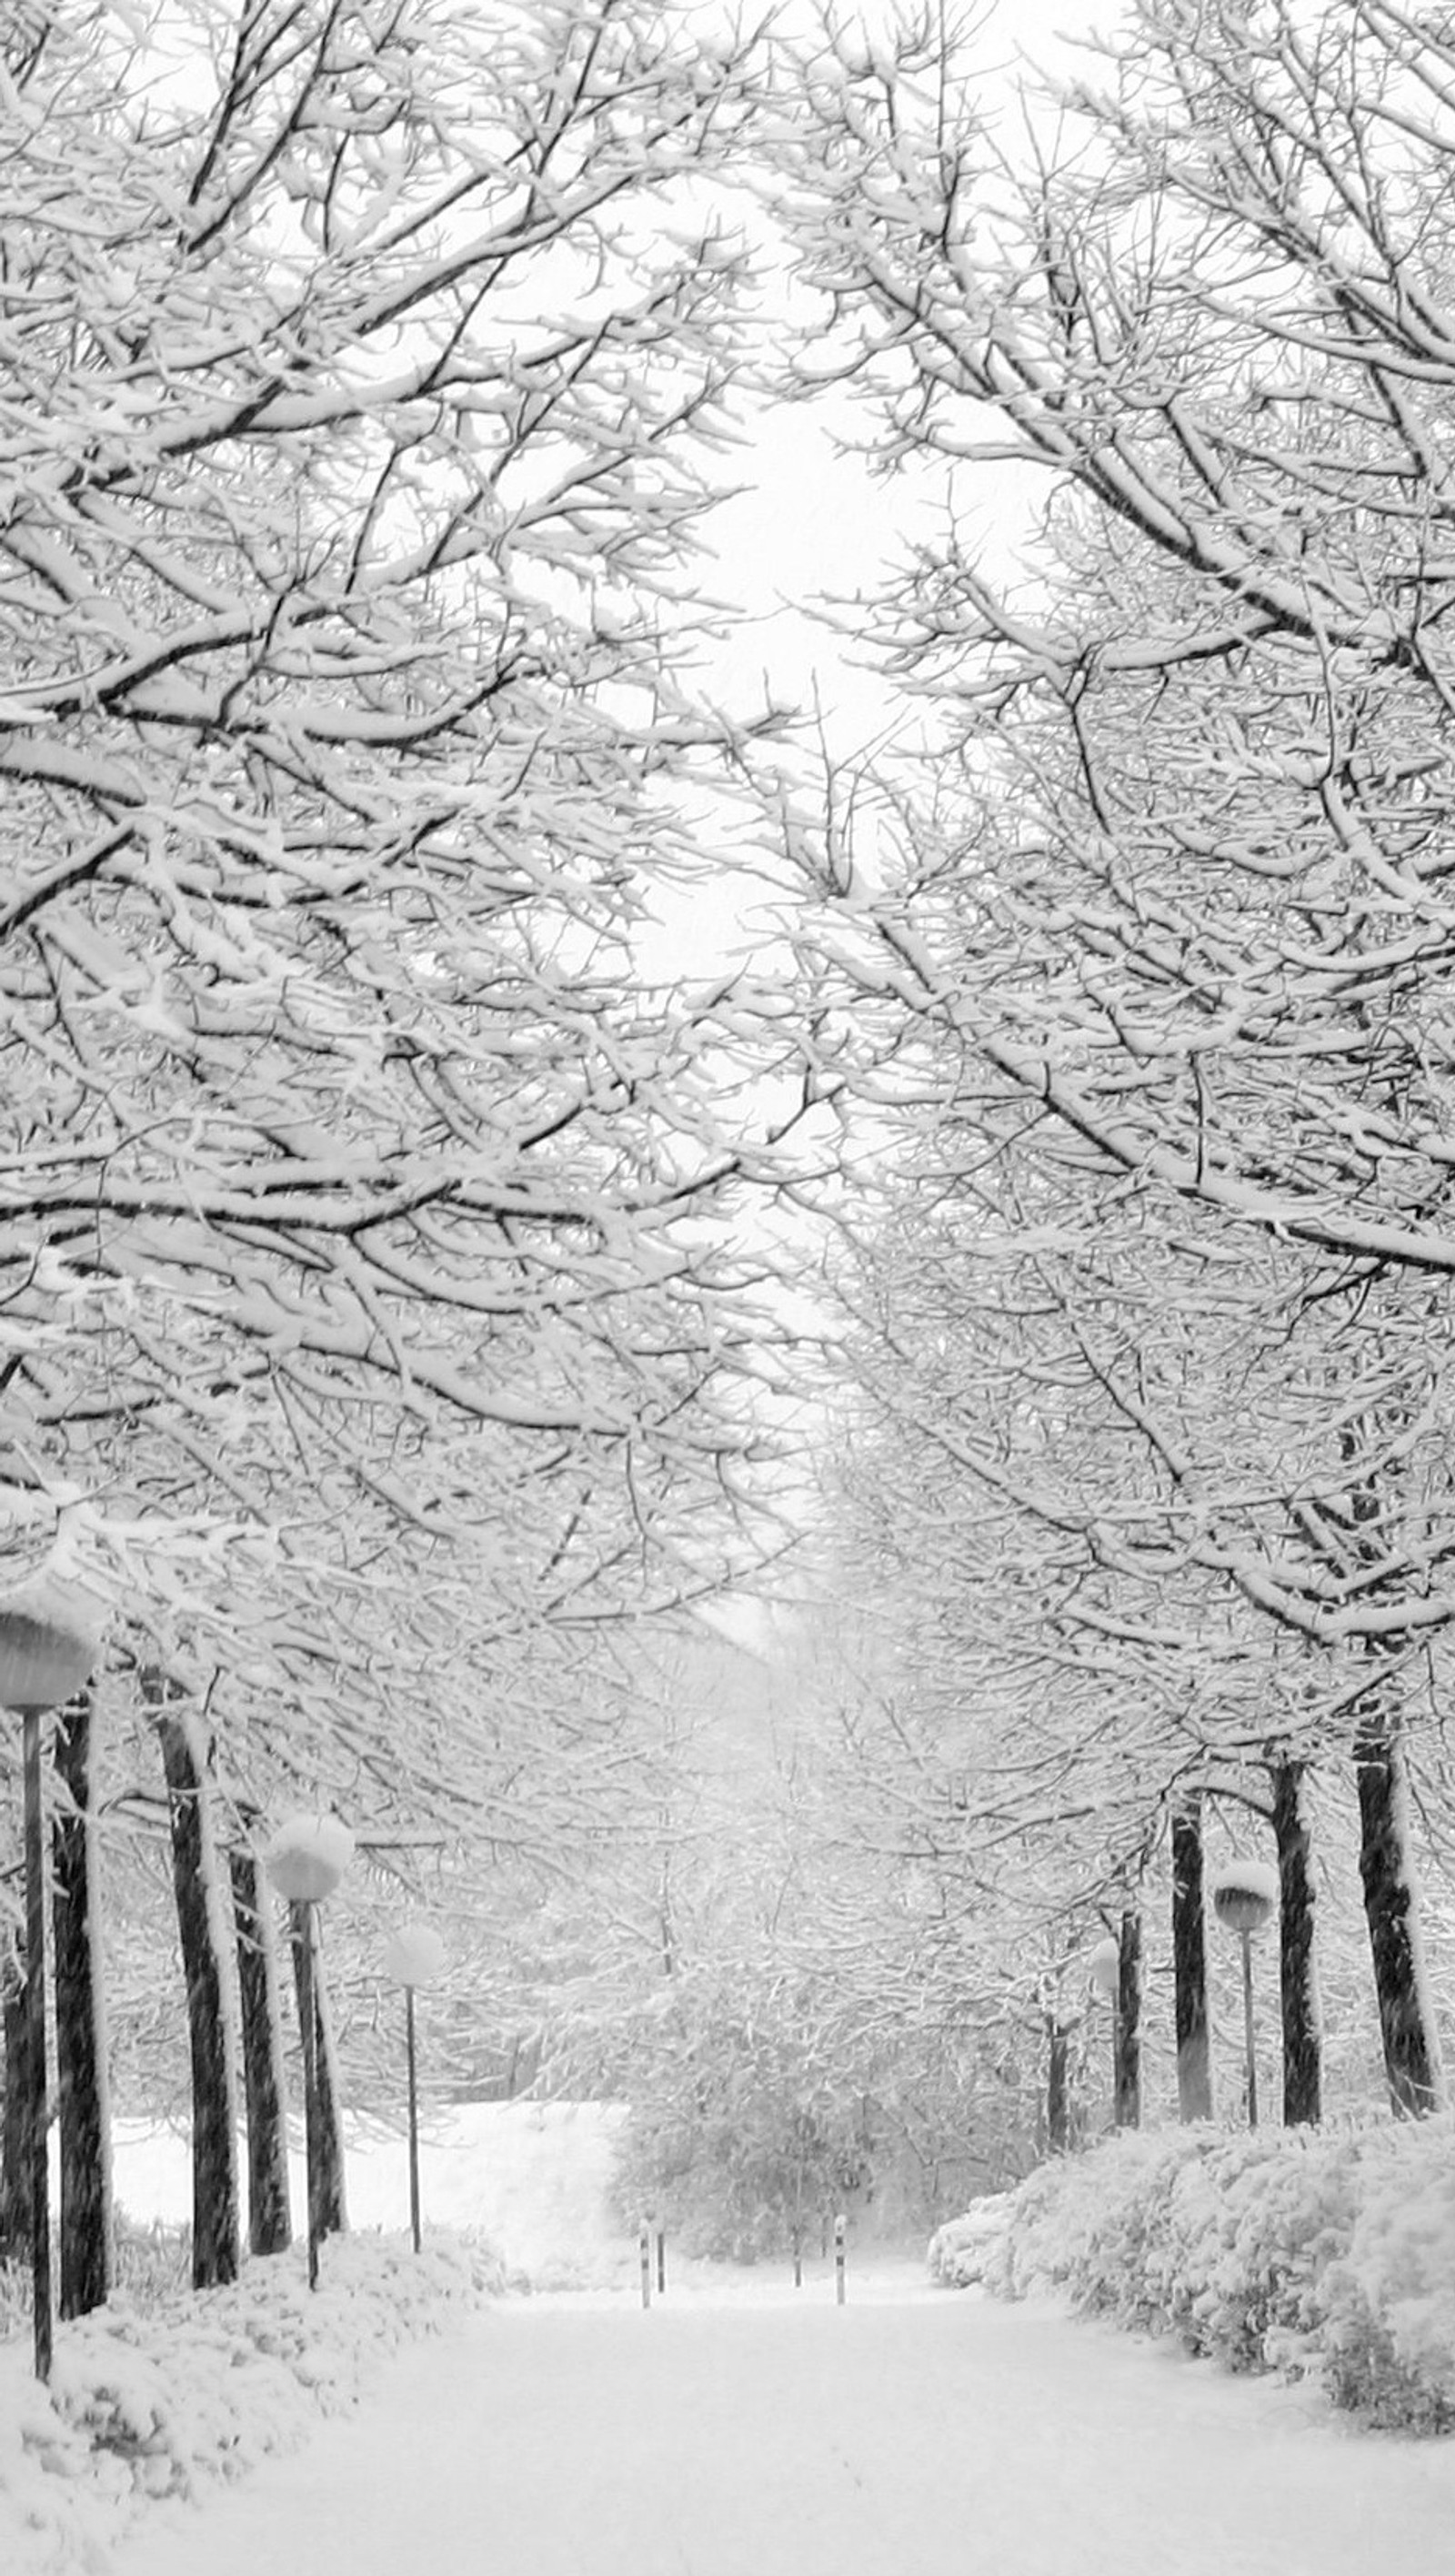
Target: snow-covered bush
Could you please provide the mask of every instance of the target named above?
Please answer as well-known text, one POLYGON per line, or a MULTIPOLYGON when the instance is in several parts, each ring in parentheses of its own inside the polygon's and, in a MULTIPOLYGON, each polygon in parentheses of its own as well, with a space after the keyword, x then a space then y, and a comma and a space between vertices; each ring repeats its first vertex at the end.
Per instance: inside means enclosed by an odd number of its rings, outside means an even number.
POLYGON ((139 2301, 124 2293, 86 2318, 58 2326, 49 2387, 31 2378, 28 2333, 0 2344, 0 2556, 8 2576, 31 2576, 102 2562, 100 2555, 154 2499, 198 2497, 214 2482, 242 2476, 267 2454, 297 2447, 315 2416, 352 2408, 385 2355, 407 2341, 444 2329, 501 2284, 498 2261, 459 2240, 429 2239, 417 2258, 407 2241, 358 2236, 329 2239, 318 2289, 310 2293, 303 2249, 247 2264, 236 2284, 202 2293, 180 2291, 139 2301))
POLYGON ((1455 2119, 1322 2131, 1301 2129, 1232 2136, 1202 2127, 1118 2135, 1086 2155, 1048 2162, 1018 2188, 941 2229, 929 2249, 934 2277, 958 2286, 975 2280, 1004 2298, 1050 2289, 1126 2327, 1175 2332, 1188 2348, 1234 2369, 1318 2375, 1334 2402, 1381 2426, 1424 2432, 1455 2428, 1455 2119))
POLYGON ((928 2259, 932 2277, 946 2286, 963 2287, 982 2280, 985 2263, 1004 2237, 1011 2201, 1011 2194, 988 2195, 964 2214, 942 2225, 929 2240, 928 2259))
POLYGON ((1382 2157, 1368 2157, 1367 2183, 1346 2249, 1333 2258, 1321 2282, 1325 2379, 1334 2398, 1378 2423, 1431 2432, 1455 2429, 1455 2121, 1444 2118, 1385 2134, 1382 2157))

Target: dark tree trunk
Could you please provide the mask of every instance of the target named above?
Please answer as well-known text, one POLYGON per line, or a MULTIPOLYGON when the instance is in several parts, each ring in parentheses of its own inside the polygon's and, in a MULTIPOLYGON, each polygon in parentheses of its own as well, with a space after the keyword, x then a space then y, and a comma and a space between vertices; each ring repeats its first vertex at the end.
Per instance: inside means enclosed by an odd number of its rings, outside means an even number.
POLYGON ((113 2285, 112 2178, 96 1823, 92 1784, 95 1725, 93 1696, 88 1690, 59 1713, 54 1740, 53 1766, 63 1791, 52 1825, 52 1862, 60 2197, 59 2305, 61 2318, 78 2317, 106 2303, 113 2285))
POLYGON ((1280 1888, 1279 1936, 1283 2082, 1283 2117, 1285 2125, 1314 2124, 1321 2119, 1322 2034, 1315 1945, 1315 1897, 1311 1863, 1311 1836, 1305 1802, 1307 1767, 1303 1762, 1279 1761, 1271 1766, 1274 1830, 1277 1847, 1280 1888))
POLYGON ((25 2160, 26 1998, 23 1952, 19 1937, 0 1936, 0 2026, 3 2030, 4 2070, 3 2119, 0 2123, 0 2261, 25 2262, 30 2257, 29 2176, 25 2160))
POLYGON ((1427 2005, 1413 1863, 1409 1839, 1404 1754, 1387 1687, 1369 1693, 1361 1711, 1354 1746, 1361 1825, 1360 1866, 1387 2080, 1395 2113, 1415 2117, 1439 2108, 1442 2090, 1437 2041, 1427 2005))
POLYGON ((1048 2060, 1046 2107, 1046 2130, 1048 2151, 1054 2154, 1066 2151, 1070 2138, 1069 2057, 1069 2034, 1055 2014, 1047 2014, 1046 2021, 1048 2060))
POLYGON ((252 1852, 238 1849, 229 1855, 237 1940, 244 2085, 247 2118, 249 2249, 256 2256, 283 2251, 292 2243, 285 2090, 277 1947, 267 1891, 260 1887, 259 1863, 252 1852))
POLYGON ((311 2226, 315 2242, 347 2230, 344 2151, 340 2100, 330 2012, 317 1933, 317 1909, 294 1904, 291 1910, 293 1959, 301 2012, 304 1983, 302 1951, 309 1932, 308 1915, 314 1916, 312 1949, 316 2103, 316 2144, 310 2183, 311 2226))
POLYGON ((1119 1965, 1116 2022, 1113 2117, 1116 2127, 1139 2127, 1141 2112, 1141 2036, 1140 2032, 1142 1969, 1141 1919, 1137 1911, 1129 1909, 1121 1917, 1119 1940, 1119 1965))
POLYGON ((1208 2009, 1204 1899, 1204 1866, 1200 1808, 1191 1805, 1171 1820, 1172 1920, 1179 2117, 1184 2123, 1213 2117, 1212 2069, 1208 2009))
POLYGON ((205 1727, 191 1712, 160 1713, 158 1730, 170 1799, 174 1886, 187 1991, 193 2099, 193 2283, 200 2288, 235 2280, 241 2266, 237 2142, 238 2083, 226 1971, 227 1933, 209 1799, 209 1750, 205 1727))

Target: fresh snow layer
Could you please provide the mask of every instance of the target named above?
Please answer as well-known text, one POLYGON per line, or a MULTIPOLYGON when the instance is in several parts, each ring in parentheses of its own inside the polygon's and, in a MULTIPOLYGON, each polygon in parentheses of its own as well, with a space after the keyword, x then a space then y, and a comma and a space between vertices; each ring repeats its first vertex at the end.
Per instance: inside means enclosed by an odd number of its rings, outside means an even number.
MULTIPOLYGON (((606 2200, 615 2113, 593 2105, 483 2105, 440 2120, 423 2152, 425 2222, 493 2236, 515 2271, 573 2286, 495 2302, 460 2331, 379 2360, 357 2414, 298 2424, 300 2448, 191 2503, 151 2503, 124 2539, 64 2562, 67 2576, 253 2576, 276 2564, 329 2576, 793 2576, 1220 2576, 1266 2565, 1282 2576, 1369 2576, 1370 2568, 1448 2565, 1455 2530, 1455 2443, 1364 2435, 1308 2388, 1228 2376, 1174 2348, 1069 2319, 1051 2303, 1012 2305, 929 2286, 923 2262, 867 2258, 851 2240, 845 2307, 836 2306, 832 2267, 815 2256, 798 2292, 781 2265, 740 2272, 684 2263, 669 2244, 667 2295, 641 2310, 634 2235, 624 2235, 606 2200)), ((116 2156, 119 2194, 136 2219, 183 2217, 191 2200, 187 2153, 180 2138, 122 2127, 116 2156)), ((349 2162, 354 2224, 398 2231, 408 2212, 403 2143, 359 2140, 349 2162)), ((0 2519, 0 2569, 29 2543, 0 2519)))
POLYGON ((627 2290, 507 2300, 445 2342, 421 2346, 390 2363, 358 2417, 325 2425, 302 2451, 197 2508, 168 2504, 115 2557, 119 2576, 251 2576, 275 2564, 322 2576, 400 2576, 400 2570, 500 2570, 500 2576, 940 2576, 959 2568, 1013 2576, 1211 2576, 1267 2565, 1283 2576, 1368 2576, 1372 2567, 1447 2566, 1455 2524, 1455 2444, 1359 2435, 1304 2389, 1225 2376, 1174 2351, 1037 2305, 1005 2306, 971 2292, 929 2291, 909 2272, 850 2273, 845 2307, 819 2265, 800 2293, 749 2274, 721 2294, 701 2283, 643 2309, 627 2290))

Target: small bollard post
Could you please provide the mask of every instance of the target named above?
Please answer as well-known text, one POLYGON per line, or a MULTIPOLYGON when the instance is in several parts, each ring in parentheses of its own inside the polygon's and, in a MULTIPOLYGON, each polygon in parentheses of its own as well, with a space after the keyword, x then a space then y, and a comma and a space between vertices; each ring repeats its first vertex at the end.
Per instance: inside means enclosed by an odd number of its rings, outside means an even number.
POLYGON ((651 2304, 651 2236, 649 2226, 644 2222, 641 2227, 639 2243, 641 2288, 641 2304, 644 2309, 649 2309, 651 2304))
POLYGON ((666 2287, 665 2230, 659 2229, 656 2236, 656 2278, 658 2294, 665 2294, 666 2287))
POLYGON ((841 2214, 835 2217, 834 2227, 836 2303, 842 2306, 845 2302, 845 2245, 846 2217, 841 2214))

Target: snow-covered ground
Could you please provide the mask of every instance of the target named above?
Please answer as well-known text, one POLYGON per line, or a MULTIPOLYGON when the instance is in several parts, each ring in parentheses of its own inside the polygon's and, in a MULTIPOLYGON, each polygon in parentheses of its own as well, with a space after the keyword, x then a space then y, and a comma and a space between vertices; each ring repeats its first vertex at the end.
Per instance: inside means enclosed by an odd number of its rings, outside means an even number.
POLYGON ((1276 2569, 1279 2576, 1370 2576, 1371 2568, 1448 2567, 1455 2524, 1455 2452, 1450 2445, 1352 2435, 1306 2393, 1241 2379, 1045 2307, 1013 2307, 880 2272, 839 2310, 825 2278, 795 2296, 777 2281, 640 2308, 627 2291, 504 2301, 453 2338, 401 2356, 357 2418, 326 2424, 307 2447, 197 2510, 171 2505, 117 2559, 117 2576, 195 2576, 204 2542, 208 2576, 247 2576, 283 2564, 320 2576, 401 2576, 401 2571, 488 2569, 510 2576, 928 2576, 967 2566, 1010 2576, 1219 2576, 1239 2567, 1276 2569))
MULTIPOLYGON (((126 2533, 94 2524, 43 2556, 0 2492, 0 2567, 94 2576, 251 2576, 274 2563, 332 2576, 489 2569, 506 2576, 934 2576, 968 2565, 1006 2576, 1222 2576, 1246 2564, 1293 2576, 1369 2576, 1370 2567, 1448 2566, 1455 2527, 1455 2442, 1366 2435, 1335 2416, 1311 2386, 1241 2378, 1038 2300, 1016 2305, 932 2286, 924 2262, 850 2250, 845 2306, 835 2303, 832 2265, 815 2259, 797 2292, 780 2266, 741 2273, 669 2259, 667 2294, 641 2309, 635 2242, 615 2228, 605 2200, 612 2115, 520 2104, 463 2116, 438 2134, 423 2160, 426 2220, 496 2234, 513 2269, 562 2286, 437 2308, 434 2333, 351 2372, 342 2345, 369 2305, 413 2279, 407 2237, 377 2249, 325 2247, 322 2297, 293 2282, 290 2314, 312 2331, 308 2370, 327 2374, 336 2341, 341 2413, 296 2403, 298 2449, 263 2457, 234 2483, 201 2476, 194 2500, 144 2501, 126 2533)), ((187 2160, 174 2143, 124 2135, 118 2160, 121 2195, 134 2217, 185 2212, 187 2160)), ((408 2215, 402 2149, 359 2150, 349 2176, 356 2229, 408 2215)), ((17 2363, 0 2396, 24 2387, 17 2363)))

